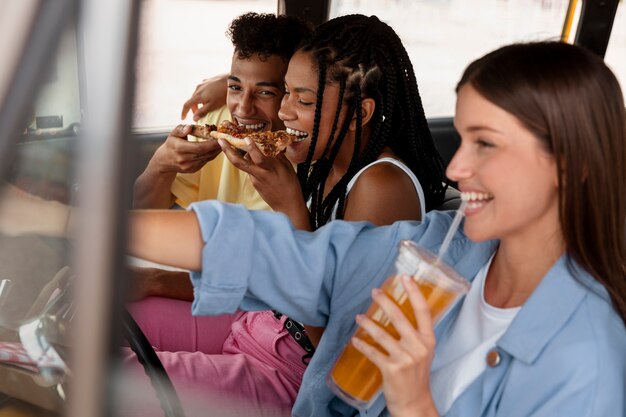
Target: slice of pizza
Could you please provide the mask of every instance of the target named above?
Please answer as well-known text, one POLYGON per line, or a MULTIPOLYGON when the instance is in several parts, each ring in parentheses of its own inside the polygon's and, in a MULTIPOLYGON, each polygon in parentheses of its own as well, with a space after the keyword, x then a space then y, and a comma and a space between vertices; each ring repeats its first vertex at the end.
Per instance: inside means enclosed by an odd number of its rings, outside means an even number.
POLYGON ((281 130, 282 131, 269 131, 255 132, 247 134, 242 137, 237 137, 230 134, 217 131, 213 131, 210 133, 211 137, 217 139, 221 138, 229 142, 234 147, 238 149, 245 149, 245 138, 247 137, 253 140, 262 153, 266 156, 271 157, 275 157, 286 149, 289 145, 297 140, 297 137, 281 130))
POLYGON ((283 130, 275 131, 253 131, 246 129, 227 120, 221 122, 219 127, 215 125, 193 125, 192 130, 190 134, 201 139, 223 139, 227 141, 235 148, 242 149, 245 147, 245 138, 248 137, 253 140, 265 156, 275 157, 286 149, 289 144, 302 140, 305 138, 290 134, 283 130))
POLYGON ((192 125, 192 129, 190 135, 194 136, 195 140, 188 138, 189 141, 196 142, 194 141, 202 142, 210 139, 214 139, 209 135, 211 131, 217 131, 217 126, 212 124, 206 124, 202 125, 196 124, 197 125, 192 125))

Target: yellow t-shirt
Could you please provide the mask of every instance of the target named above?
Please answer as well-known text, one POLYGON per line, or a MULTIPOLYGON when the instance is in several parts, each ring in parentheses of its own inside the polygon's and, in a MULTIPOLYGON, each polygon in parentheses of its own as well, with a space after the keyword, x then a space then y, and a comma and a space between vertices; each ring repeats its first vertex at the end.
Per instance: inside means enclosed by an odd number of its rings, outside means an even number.
MULTIPOLYGON (((186 208, 193 202, 210 199, 214 199, 226 202, 242 204, 250 209, 261 210, 272 210, 269 206, 260 196, 252 184, 248 175, 231 164, 222 152, 215 159, 209 162, 197 172, 189 174, 178 173, 171 187, 171 192, 176 198, 176 203, 182 207, 186 208)), ((231 120, 228 110, 225 106, 210 113, 197 123, 212 124, 217 124, 226 119, 231 120)))

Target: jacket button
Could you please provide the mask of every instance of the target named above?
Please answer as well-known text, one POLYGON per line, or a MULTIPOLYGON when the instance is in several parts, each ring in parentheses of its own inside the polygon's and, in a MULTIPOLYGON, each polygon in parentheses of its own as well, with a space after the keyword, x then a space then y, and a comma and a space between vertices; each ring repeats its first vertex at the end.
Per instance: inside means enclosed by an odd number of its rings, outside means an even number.
POLYGON ((493 368, 498 366, 500 364, 501 360, 501 356, 497 349, 492 349, 487 353, 486 360, 488 366, 493 368))

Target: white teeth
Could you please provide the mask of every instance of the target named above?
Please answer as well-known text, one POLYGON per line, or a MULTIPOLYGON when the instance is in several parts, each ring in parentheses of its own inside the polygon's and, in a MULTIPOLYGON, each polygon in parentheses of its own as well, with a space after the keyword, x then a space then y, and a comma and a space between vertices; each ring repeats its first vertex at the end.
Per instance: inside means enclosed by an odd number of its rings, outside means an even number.
POLYGON ((296 130, 288 127, 285 128, 285 129, 288 134, 294 135, 299 137, 304 138, 308 136, 308 133, 301 131, 296 130))
POLYGON ((265 123, 258 123, 260 124, 247 125, 243 125, 244 128, 248 130, 261 130, 265 125, 265 123))
MULTIPOLYGON (((463 201, 472 202, 485 202, 492 199, 493 195, 487 193, 475 192, 464 192, 460 194, 463 201)), ((468 204, 468 208, 469 206, 471 209, 472 204, 468 204)))

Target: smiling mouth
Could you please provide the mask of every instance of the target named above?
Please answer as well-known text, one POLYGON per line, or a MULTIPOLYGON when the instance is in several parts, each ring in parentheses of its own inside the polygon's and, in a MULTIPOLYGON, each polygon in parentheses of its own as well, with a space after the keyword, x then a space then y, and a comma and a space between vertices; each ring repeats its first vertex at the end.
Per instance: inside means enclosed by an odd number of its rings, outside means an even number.
POLYGON ((297 130, 292 128, 286 127, 285 130, 288 134, 295 136, 296 138, 294 141, 294 143, 302 142, 303 141, 308 137, 308 133, 306 132, 297 130))
POLYGON ((477 209, 482 207, 493 199, 494 197, 492 194, 479 192, 461 192, 461 200, 467 202, 467 209, 477 209))
POLYGON ((256 132, 257 131, 262 131, 266 128, 267 124, 268 123, 262 122, 261 122, 254 124, 245 124, 241 122, 237 119, 235 118, 236 123, 237 121, 237 126, 244 129, 248 131, 256 132))

